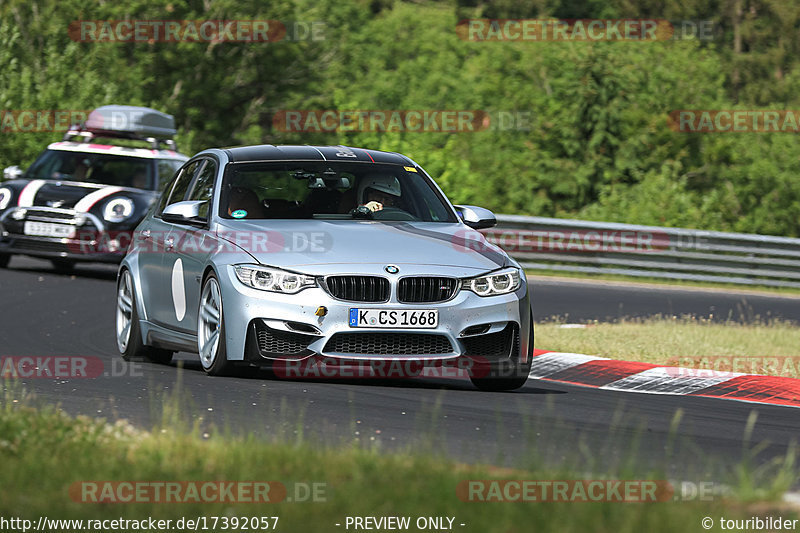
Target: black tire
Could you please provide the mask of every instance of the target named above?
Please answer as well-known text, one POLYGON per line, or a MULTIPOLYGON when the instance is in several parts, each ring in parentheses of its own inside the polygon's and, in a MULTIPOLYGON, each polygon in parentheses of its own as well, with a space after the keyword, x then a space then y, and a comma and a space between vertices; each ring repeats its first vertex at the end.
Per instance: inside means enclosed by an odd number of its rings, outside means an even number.
POLYGON ((534 338, 533 329, 533 325, 531 322, 528 347, 528 359, 527 363, 519 363, 519 356, 499 363, 488 368, 482 368, 473 369, 470 375, 471 382, 479 389, 483 391, 492 392, 510 391, 520 388, 526 383, 532 364, 533 342, 534 338))
POLYGON ((65 259, 52 259, 50 261, 55 270, 60 273, 69 273, 73 271, 77 262, 71 260, 65 259))
MULTIPOLYGON (((219 310, 220 316, 218 334, 218 340, 215 353, 211 354, 211 365, 204 359, 200 353, 201 365, 208 376, 227 376, 234 375, 236 370, 233 362, 227 359, 227 354, 225 338, 225 327, 222 303, 222 296, 220 290, 219 295, 219 310)), ((204 296, 208 285, 214 282, 219 289, 219 282, 213 270, 205 278, 202 286, 198 312, 198 350, 200 341, 203 305, 204 296)))
MULTIPOLYGON (((130 297, 131 306, 130 317, 130 328, 127 343, 123 346, 119 338, 119 330, 117 342, 118 350, 125 361, 148 361, 160 364, 169 364, 174 356, 172 351, 157 348, 145 345, 142 341, 140 326, 135 297, 135 291, 131 290, 130 297)), ((124 276, 129 276, 132 289, 132 277, 129 271, 125 270, 120 274, 117 289, 118 290, 117 303, 118 307, 117 312, 119 316, 120 287, 124 276)))
POLYGON ((0 254, 0 269, 4 269, 8 267, 10 261, 11 255, 9 254, 0 254))

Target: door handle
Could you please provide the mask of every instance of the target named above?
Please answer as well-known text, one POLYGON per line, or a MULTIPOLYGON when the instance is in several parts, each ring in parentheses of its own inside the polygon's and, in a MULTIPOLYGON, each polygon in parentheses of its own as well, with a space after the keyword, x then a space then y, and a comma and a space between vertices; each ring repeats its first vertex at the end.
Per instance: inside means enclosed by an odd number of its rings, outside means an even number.
POLYGON ((170 251, 174 249, 174 238, 170 237, 165 240, 165 250, 170 251))
POLYGON ((148 230, 145 230, 140 233, 142 239, 145 240, 149 240, 151 237, 151 232, 148 228, 148 230))

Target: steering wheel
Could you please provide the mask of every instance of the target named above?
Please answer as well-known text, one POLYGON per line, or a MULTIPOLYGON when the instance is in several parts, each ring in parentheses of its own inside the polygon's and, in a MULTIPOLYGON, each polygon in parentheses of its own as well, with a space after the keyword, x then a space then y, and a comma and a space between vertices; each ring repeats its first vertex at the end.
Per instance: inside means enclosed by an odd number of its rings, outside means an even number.
POLYGON ((418 218, 404 210, 396 207, 385 207, 381 210, 373 213, 373 220, 405 221, 417 221, 418 218))

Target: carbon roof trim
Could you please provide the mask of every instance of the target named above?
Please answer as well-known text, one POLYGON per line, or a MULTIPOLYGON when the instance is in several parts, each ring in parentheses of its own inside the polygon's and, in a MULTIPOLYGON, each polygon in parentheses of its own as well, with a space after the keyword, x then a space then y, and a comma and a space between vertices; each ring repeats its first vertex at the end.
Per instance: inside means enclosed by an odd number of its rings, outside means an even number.
POLYGON ((231 163, 266 161, 347 161, 385 163, 416 166, 412 160, 398 153, 343 146, 285 145, 252 145, 254 146, 233 147, 224 149, 228 156, 231 163))

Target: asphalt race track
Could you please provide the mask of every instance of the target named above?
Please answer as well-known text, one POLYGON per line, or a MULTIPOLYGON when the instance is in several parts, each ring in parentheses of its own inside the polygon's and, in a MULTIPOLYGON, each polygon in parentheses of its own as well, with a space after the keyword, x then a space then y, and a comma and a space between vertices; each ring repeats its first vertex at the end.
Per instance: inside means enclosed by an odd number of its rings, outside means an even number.
MULTIPOLYGON (((595 461, 611 469, 631 461, 682 479, 721 477, 730 461, 740 461, 748 448, 763 442, 757 463, 786 453, 788 446, 798 438, 799 409, 704 398, 635 394, 529 381, 525 388, 512 393, 482 393, 463 380, 279 381, 263 377, 207 378, 194 358, 181 354, 169 367, 147 363, 123 364, 116 352, 113 330, 115 301, 115 267, 106 266, 79 266, 73 276, 54 273, 49 263, 15 256, 8 270, 0 270, 0 356, 80 355, 102 358, 105 375, 92 379, 28 379, 3 385, 14 398, 32 390, 37 401, 56 403, 69 413, 127 419, 144 427, 158 422, 165 397, 179 398, 188 422, 198 422, 205 432, 224 431, 282 437, 299 435, 331 444, 357 442, 386 449, 430 449, 464 461, 526 466, 534 457, 577 465, 595 461), (749 444, 743 443, 746 421, 753 410, 759 415, 749 444), (683 414, 677 434, 670 434, 670 423, 679 408, 683 414)), ((556 315, 573 322, 660 314, 731 318, 744 321, 769 317, 800 321, 799 299, 685 290, 661 289, 536 279, 534 297, 537 321, 556 315)))
POLYGON ((531 280, 534 286, 536 320, 549 320, 555 317, 564 320, 581 323, 594 320, 605 321, 642 317, 665 316, 689 316, 721 322, 729 320, 746 323, 757 321, 782 320, 800 323, 800 296, 790 297, 773 297, 746 291, 736 292, 720 289, 688 289, 631 283, 588 283, 584 281, 536 277, 531 280))

